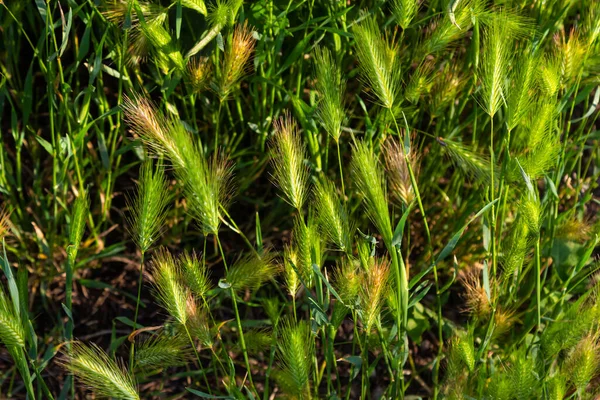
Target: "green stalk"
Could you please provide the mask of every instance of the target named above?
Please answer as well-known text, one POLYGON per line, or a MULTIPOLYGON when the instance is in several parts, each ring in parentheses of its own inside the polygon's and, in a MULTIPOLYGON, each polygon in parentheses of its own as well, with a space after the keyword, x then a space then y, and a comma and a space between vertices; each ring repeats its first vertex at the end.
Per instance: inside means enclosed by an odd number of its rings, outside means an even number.
MULTIPOLYGON (((185 330, 191 346, 195 354, 196 358, 197 359, 199 368, 203 367, 202 366, 199 354, 197 350, 196 345, 192 337, 186 324, 183 325, 183 326, 185 330)), ((210 386, 208 386, 208 390, 210 391, 210 386)), ((205 378, 206 380, 206 374, 204 374, 205 378)))
POLYGON ((66 272, 65 300, 65 305, 70 314, 66 327, 65 337, 67 341, 71 341, 73 334, 72 304, 72 288, 73 282, 74 264, 77 251, 73 246, 69 246, 67 251, 68 255, 67 259, 66 272))
POLYGON ((535 267, 536 279, 536 289, 537 311, 537 330, 539 333, 541 326, 541 280, 540 282, 541 276, 541 263, 540 240, 540 236, 539 233, 535 245, 535 253, 536 263, 535 267))
POLYGON ((219 134, 220 127, 221 113, 223 102, 223 100, 220 100, 217 114, 216 119, 215 131, 214 148, 213 153, 216 154, 218 150, 219 134))
POLYGON ((342 190, 343 198, 344 202, 346 202, 346 196, 345 192, 344 179, 342 165, 340 150, 339 140, 336 140, 337 153, 338 163, 340 174, 342 190))
MULTIPOLYGON (((235 291, 230 287, 229 289, 232 300, 238 331, 239 331, 240 343, 247 371, 249 381, 251 385, 253 390, 256 391, 253 380, 245 341, 242 327, 241 320, 239 313, 235 291)), ((226 259, 224 253, 218 234, 214 234, 216 239, 224 265, 225 271, 228 272, 228 269, 226 259)))
POLYGON ((11 346, 7 348, 9 353, 15 362, 15 364, 23 381, 26 391, 29 397, 33 400, 35 400, 35 394, 32 383, 31 375, 29 370, 27 361, 25 353, 25 349, 15 346, 11 346))
POLYGON ((368 340, 367 336, 368 334, 365 330, 364 339, 364 343, 362 347, 361 355, 362 361, 362 370, 361 393, 361 399, 365 400, 367 397, 368 375, 368 365, 369 367, 368 358, 368 352, 367 345, 368 340))
MULTIPOLYGON (((74 245, 70 245, 67 250, 68 255, 67 260, 66 271, 65 306, 69 313, 66 327, 65 336, 68 351, 71 351, 71 343, 73 336, 73 329, 74 325, 72 309, 72 291, 74 266, 77 250, 74 245)), ((71 397, 75 399, 74 392, 73 378, 70 374, 65 383, 70 389, 71 397)))
POLYGON ((391 357, 389 350, 386 345, 385 338, 382 331, 381 319, 382 318, 378 317, 377 322, 377 331, 380 342, 381 342, 382 350, 384 354, 384 358, 388 372, 391 378, 394 383, 397 381, 394 377, 393 373, 393 369, 390 361, 391 357))
MULTIPOLYGON (((138 281, 138 286, 136 302, 136 306, 134 316, 134 323, 132 329, 132 334, 137 328, 137 322, 139 310, 139 306, 141 297, 141 292, 143 283, 144 263, 144 259, 145 253, 142 249, 141 254, 140 267, 140 271, 138 281)), ((131 340, 130 359, 130 369, 133 370, 135 350, 135 339, 131 340)))
MULTIPOLYGON (((495 161, 494 146, 494 119, 492 115, 490 118, 491 127, 490 132, 490 201, 493 201, 495 196, 495 186, 494 165, 495 161)), ((491 248, 492 266, 493 276, 496 276, 497 270, 496 242, 496 218, 495 205, 496 204, 492 203, 491 210, 491 248)))

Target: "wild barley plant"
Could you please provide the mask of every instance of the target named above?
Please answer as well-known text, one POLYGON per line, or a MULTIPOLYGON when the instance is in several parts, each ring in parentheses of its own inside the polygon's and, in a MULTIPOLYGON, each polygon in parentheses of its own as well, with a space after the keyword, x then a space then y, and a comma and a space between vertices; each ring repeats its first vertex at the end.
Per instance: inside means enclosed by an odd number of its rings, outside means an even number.
POLYGON ((218 89, 218 93, 221 103, 228 98, 235 86, 248 71, 248 64, 254 48, 255 42, 251 29, 246 25, 238 25, 235 29, 232 36, 231 43, 224 55, 224 59, 216 77, 217 80, 216 85, 218 89))
MULTIPOLYGON (((598 243, 596 222, 585 220, 590 213, 596 178, 596 86, 599 7, 589 2, 515 2, 471 0, 424 3, 402 0, 363 12, 344 3, 281 5, 277 3, 187 0, 157 3, 129 0, 98 8, 91 2, 71 11, 55 2, 27 9, 17 3, 1 5, 8 51, 2 62, 9 102, 12 134, 3 143, 0 190, 12 209, 15 237, 6 248, 10 255, 41 248, 35 266, 21 265, 15 280, 6 256, 2 265, 8 289, 2 298, 2 337, 30 396, 53 397, 44 383, 52 343, 36 339, 28 313, 27 283, 52 275, 57 244, 73 213, 63 209, 75 178, 79 188, 90 187, 91 211, 84 220, 94 237, 118 220, 109 213, 115 178, 137 163, 119 164, 128 157, 118 114, 109 113, 93 120, 94 129, 85 130, 95 109, 107 111, 122 101, 121 93, 138 86, 161 95, 161 112, 143 97, 124 104, 131 126, 152 155, 164 162, 184 190, 182 206, 198 223, 205 245, 202 254, 186 251, 167 259, 160 250, 152 263, 165 263, 165 271, 152 270, 157 297, 168 315, 163 328, 153 335, 138 330, 130 339, 143 338, 127 373, 105 359, 100 349, 71 353, 66 365, 82 364, 78 372, 97 393, 119 398, 138 398, 133 372, 145 388, 164 382, 164 368, 185 366, 173 376, 203 377, 208 396, 253 397, 264 387, 263 397, 344 397, 377 395, 365 375, 373 372, 386 397, 417 395, 454 398, 584 398, 593 396, 598 375, 598 314, 596 263, 589 261, 598 243), (299 128, 293 145, 276 131, 272 144, 275 182, 295 217, 279 218, 291 212, 261 193, 251 205, 264 219, 234 222, 228 212, 232 168, 240 168, 243 192, 240 210, 244 209, 253 179, 246 177, 246 168, 261 171, 267 158, 245 133, 263 130, 291 102, 299 128), (256 38, 257 77, 238 90, 240 79, 227 78, 241 59, 234 58, 235 21, 245 19, 258 27, 240 43, 256 38), (22 169, 20 160, 40 151, 52 154, 51 196, 27 188, 31 177, 44 188, 48 174, 36 174, 45 163, 22 169), (287 227, 292 230, 283 255, 285 294, 267 298, 279 268, 267 243, 285 242, 287 227), (463 226, 463 220, 477 207, 485 190, 493 206, 491 224, 463 226), (236 260, 218 238, 223 226, 231 228, 250 248, 236 260), (345 143, 342 127, 353 139, 352 186, 342 178, 345 143), (387 256, 391 261, 390 295, 378 295, 376 281, 387 256), (13 56, 30 37, 37 44, 31 69, 13 56), (71 101, 81 88, 78 70, 85 67, 94 90, 71 101), (210 262, 224 263, 223 278, 217 287, 207 272, 210 262), (237 326, 233 334, 219 317, 227 313, 229 295, 237 326), (328 168, 329 136, 336 142, 338 168, 328 168), (106 17, 123 28, 97 37, 106 17), (46 79, 48 105, 37 97, 36 85, 46 79), (315 51, 314 80, 307 76, 307 55, 315 51), (410 337, 411 346, 391 346, 397 334, 410 337), (365 236, 363 213, 371 217, 375 233, 365 236), (205 251, 209 236, 215 237, 218 255, 205 251), (255 245, 242 232, 254 223, 255 245), (67 29, 85 15, 85 30, 67 29), (263 319, 274 329, 247 327, 263 319), (358 93, 355 74, 360 74, 366 93, 358 93), (389 255, 380 254, 375 241, 382 239, 389 255), (190 353, 204 351, 196 369, 190 353), (224 106, 223 118, 215 118, 217 101, 224 106), (422 221, 412 218, 413 203, 418 205, 422 221), (240 375, 241 353, 250 376, 240 375), (230 162, 213 150, 222 144, 230 162), (352 363, 349 376, 336 363, 352 363), (433 357, 423 357, 422 350, 431 344, 433 357), (60 154, 65 143, 73 147, 65 158, 60 154), (114 92, 107 76, 119 77, 114 92), (456 315, 453 307, 468 314, 468 321, 456 315), (310 153, 303 149, 303 137, 310 139, 310 153), (63 24, 62 38, 50 28, 63 24), (465 267, 474 272, 457 281, 465 267), (30 104, 45 112, 40 120, 30 104), (403 223, 411 230, 402 242, 403 223), (398 375, 411 375, 400 387, 398 375), (197 43, 184 57, 185 44, 197 43), (329 265, 337 264, 329 284, 329 265), (206 32, 198 31, 206 16, 206 32), (453 264, 442 260, 455 254, 453 264), (429 337, 438 328, 437 342, 429 337), (356 379, 359 364, 364 378, 356 379)), ((142 252, 148 252, 165 221, 143 217, 153 199, 144 196, 145 164, 134 204, 134 241, 142 252)), ((100 248, 100 244, 75 238, 67 243, 100 248)), ((89 261, 94 266, 108 253, 98 250, 89 261)), ((171 378, 164 390, 178 390, 180 381, 171 378)), ((22 384, 9 387, 8 396, 20 395, 22 384)), ((14 259, 29 264, 32 255, 14 259)), ((149 168, 154 180, 163 172, 149 168)))
POLYGON ((356 48, 362 80, 373 90, 372 99, 391 112, 396 104, 401 86, 401 70, 398 58, 398 45, 394 41, 387 38, 382 34, 376 19, 372 16, 365 18, 361 23, 353 26, 353 32, 356 43, 356 48))
POLYGON ((172 254, 164 248, 157 252, 153 258, 151 274, 156 297, 164 309, 184 328, 188 320, 188 309, 187 305, 191 294, 188 288, 182 283, 181 267, 179 260, 175 259, 172 254))
POLYGON ((71 350, 65 352, 61 361, 62 365, 81 381, 85 386, 91 389, 100 396, 110 398, 116 398, 132 400, 140 400, 135 379, 131 372, 127 370, 112 359, 101 349, 94 345, 89 346, 79 342, 73 342, 71 350))
POLYGON ((340 200, 335 185, 325 177, 322 182, 317 182, 314 188, 314 192, 313 196, 316 203, 316 207, 317 220, 320 230, 328 240, 331 243, 339 250, 347 254, 351 254, 352 250, 352 244, 354 233, 354 222, 351 220, 345 205, 340 200))
MULTIPOLYGON (((207 160, 201 148, 180 123, 168 120, 146 100, 138 98, 133 101, 129 101, 125 106, 126 115, 136 133, 140 134, 152 150, 169 158, 174 165, 176 176, 183 182, 185 195, 190 204, 191 213, 199 223, 205 235, 214 235, 227 271, 226 259, 218 234, 222 216, 222 210, 226 210, 231 177, 231 169, 226 160, 217 154, 213 155, 212 160, 207 160)), ((179 286, 177 276, 179 267, 170 258, 165 256, 158 265, 162 268, 158 270, 161 283, 158 287, 167 291, 159 295, 171 315, 186 328, 187 316, 184 305, 190 294, 179 286), (166 303, 170 300, 175 300, 170 304, 166 303)), ((247 353, 234 288, 230 286, 229 290, 236 315, 236 319, 246 365, 249 375, 250 384, 253 385, 251 371, 247 353)), ((186 333, 193 343, 188 329, 186 333)))
MULTIPOLYGON (((141 165, 136 197, 127 201, 132 214, 129 218, 129 229, 134 242, 136 243, 141 254, 140 261, 140 270, 138 280, 137 297, 133 324, 133 330, 138 329, 137 324, 142 287, 143 283, 145 254, 150 247, 158 238, 164 227, 166 216, 166 208, 170 200, 170 196, 162 167, 159 162, 154 168, 152 161, 148 159, 141 165)), ((132 342, 130 357, 130 368, 135 357, 134 342, 132 342)))
POLYGON ((187 198, 190 203, 190 209, 205 234, 217 235, 221 220, 221 208, 226 208, 230 189, 231 171, 226 159, 215 153, 209 161, 205 156, 201 147, 179 122, 170 120, 159 111, 146 99, 138 97, 125 101, 124 108, 126 118, 134 132, 139 135, 155 154, 167 157, 173 165, 177 177, 183 183, 187 198))
POLYGON ((391 192, 395 199, 407 207, 411 205, 415 199, 414 189, 411 183, 409 168, 408 163, 410 163, 412 170, 418 172, 418 159, 416 153, 412 152, 406 155, 404 154, 405 150, 402 149, 397 141, 390 138, 386 142, 384 149, 384 156, 387 175, 391 192))
POLYGON ((160 370, 171 367, 175 367, 184 365, 189 361, 191 353, 188 340, 181 335, 173 335, 162 331, 156 334, 142 342, 135 353, 134 365, 139 369, 145 371, 160 370))
MULTIPOLYGON (((402 76, 398 45, 394 40, 390 40, 382 35, 376 21, 373 17, 368 17, 359 25, 354 25, 353 32, 356 40, 357 56, 359 63, 359 70, 363 79, 374 93, 373 99, 386 109, 396 129, 396 134, 401 135, 397 120, 398 108, 406 124, 406 115, 400 108, 400 93, 402 76)), ((400 319, 398 315, 398 326, 405 326, 408 300, 408 280, 404 266, 399 266, 403 259, 398 257, 397 251, 392 243, 392 231, 385 195, 372 193, 371 207, 377 207, 380 221, 376 222, 388 250, 391 254, 392 264, 396 272, 396 289, 398 293, 398 303, 404 317, 404 325, 400 324, 400 319), (384 203, 386 210, 383 214, 384 203), (385 227, 380 225, 385 222, 385 227)), ((401 147, 411 184, 415 194, 423 220, 430 255, 433 259, 433 248, 429 227, 409 153, 409 140, 405 140, 405 146, 401 147)), ((368 182, 376 182, 375 187, 379 186, 377 180, 373 180, 375 171, 368 171, 365 164, 377 162, 373 156, 353 164, 356 166, 362 164, 366 175, 362 176, 364 182, 359 184, 361 193, 367 193, 368 182)), ((441 314, 441 304, 438 300, 437 308, 439 341, 442 341, 441 314)), ((437 266, 434 260, 433 267, 436 290, 439 290, 437 266)), ((370 210, 370 217, 374 219, 374 211, 370 210)), ((436 366, 436 382, 439 366, 436 366)), ((408 136, 408 125, 405 133, 408 136)), ((360 151, 360 146, 355 149, 360 151)))
MULTIPOLYGON (((396 314, 396 321, 398 328, 398 344, 403 343, 408 317, 408 277, 402 262, 402 258, 399 254, 399 249, 393 244, 393 234, 389 212, 385 181, 379 165, 379 161, 373 151, 363 142, 359 142, 354 150, 352 161, 353 178, 359 192, 364 198, 366 213, 375 225, 382 237, 391 259, 394 272, 398 307, 396 314)), ((403 379, 400 373, 399 381, 403 379)), ((398 370, 403 366, 397 365, 398 370)))
POLYGON ((316 82, 316 88, 319 93, 320 97, 317 113, 318 118, 329 136, 331 136, 336 144, 338 163, 342 188, 342 194, 345 196, 342 162, 339 143, 342 132, 342 126, 346 117, 346 112, 344 103, 345 87, 345 82, 342 77, 342 72, 338 63, 327 48, 318 47, 315 51, 314 59, 316 82))
POLYGON ((188 61, 186 73, 186 80, 191 92, 195 95, 197 95, 208 89, 211 81, 213 71, 213 67, 210 61, 207 57, 197 57, 188 61))
MULTIPOLYGON (((510 60, 510 45, 511 33, 509 29, 508 15, 504 14, 494 14, 484 34, 484 49, 480 74, 481 78, 481 105, 490 118, 490 130, 489 151, 490 155, 489 192, 489 200, 493 201, 496 197, 495 176, 495 168, 496 162, 494 150, 494 117, 504 102, 506 95, 506 82, 510 60)), ((492 205, 490 218, 491 224, 491 265, 494 277, 496 275, 497 265, 496 208, 492 205)))
POLYGON ((275 378, 286 394, 298 399, 311 399, 311 377, 313 370, 313 363, 314 351, 312 335, 310 327, 307 322, 303 321, 297 323, 288 321, 284 323, 280 330, 280 338, 278 355, 280 362, 280 369, 276 371, 275 378))
POLYGON ((249 67, 249 61, 254 49, 256 41, 251 30, 247 24, 236 26, 233 33, 230 44, 225 52, 223 60, 215 75, 215 83, 216 91, 220 101, 218 110, 216 115, 214 152, 216 155, 218 148, 220 131, 221 113, 223 103, 227 100, 239 83, 242 78, 248 73, 249 67))
MULTIPOLYGON (((70 342, 73 338, 73 329, 74 325, 72 307, 72 296, 74 269, 78 251, 80 247, 88 216, 89 210, 89 202, 85 193, 80 193, 74 202, 69 234, 69 245, 67 249, 67 256, 65 288, 65 306, 68 311, 66 327, 65 328, 65 337, 69 349, 70 347, 70 342)), ((72 383, 70 380, 65 384, 68 388, 72 383)), ((71 387, 72 394, 75 387, 71 387)))
POLYGON ((418 12, 419 6, 419 0, 394 0, 392 3, 392 8, 394 16, 398 24, 404 31, 408 28, 418 12))
POLYGON ((292 118, 290 114, 286 114, 274 123, 275 134, 272 141, 271 148, 272 155, 271 160, 273 168, 272 177, 272 183, 281 190, 284 200, 299 212, 301 212, 304 202, 308 194, 308 185, 309 171, 304 162, 306 158, 305 149, 300 137, 296 123, 292 118))
MULTIPOLYGON (((25 388, 29 397, 35 398, 29 366, 33 364, 28 358, 25 345, 28 341, 24 327, 25 325, 21 317, 21 309, 16 306, 19 302, 19 298, 14 298, 15 293, 11 293, 12 300, 7 295, 2 285, 0 285, 0 340, 6 347, 8 352, 24 382, 25 388)), ((2 262, 7 262, 5 257, 2 262)), ((8 264, 4 264, 10 268, 8 264)), ((3 252, 5 253, 3 245, 3 252)), ((48 389, 46 388, 46 394, 48 389)))

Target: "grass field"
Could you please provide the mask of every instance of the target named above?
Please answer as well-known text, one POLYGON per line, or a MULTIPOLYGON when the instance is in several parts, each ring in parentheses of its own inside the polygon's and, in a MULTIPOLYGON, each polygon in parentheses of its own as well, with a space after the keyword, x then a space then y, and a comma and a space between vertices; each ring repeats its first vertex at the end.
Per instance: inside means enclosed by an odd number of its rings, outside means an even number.
POLYGON ((593 0, 403 0, 373 1, 303 0, 0 0, 0 265, 0 399, 170 399, 191 398, 248 399, 593 399, 600 395, 600 162, 600 2, 593 0))

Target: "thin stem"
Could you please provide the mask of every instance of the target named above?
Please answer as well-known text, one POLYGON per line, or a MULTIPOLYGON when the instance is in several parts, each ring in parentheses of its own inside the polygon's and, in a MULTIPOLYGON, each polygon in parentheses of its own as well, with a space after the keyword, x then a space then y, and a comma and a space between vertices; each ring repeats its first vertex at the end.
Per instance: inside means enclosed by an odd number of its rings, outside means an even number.
POLYGON ((540 238, 539 233, 535 244, 536 270, 535 269, 536 277, 536 289, 537 311, 537 330, 540 331, 541 327, 541 283, 540 279, 541 271, 541 263, 540 242, 540 238))
POLYGON ((218 112, 216 118, 215 132, 214 147, 213 154, 217 154, 219 139, 220 122, 221 118, 221 113, 223 102, 224 101, 220 101, 219 104, 218 112))
MULTIPOLYGON (((492 114, 490 121, 491 125, 490 134, 490 201, 493 201, 495 197, 495 183, 494 166, 495 162, 494 145, 494 119, 492 114)), ((492 266, 493 276, 496 276, 497 269, 496 250, 496 218, 495 205, 496 204, 492 203, 491 210, 491 248, 492 266)))
MULTIPOLYGON (((242 327, 241 320, 239 313, 235 291, 230 287, 230 295, 232 300, 237 326, 239 332, 240 344, 242 351, 246 367, 249 380, 253 390, 256 390, 253 382, 252 374, 249 362, 248 354, 245 341, 242 327)), ((228 271, 226 260, 222 246, 218 235, 215 235, 216 239, 220 252, 226 272, 228 271)))
MULTIPOLYGON (((65 305, 69 313, 66 328, 65 336, 67 343, 67 348, 69 352, 71 349, 71 343, 73 336, 73 332, 74 324, 72 308, 72 289, 73 283, 74 265, 77 252, 76 246, 70 245, 68 249, 68 253, 66 271, 66 282, 65 305)), ((73 377, 69 376, 65 385, 70 388, 71 397, 74 399, 74 390, 73 377)))
POLYGON ((368 374, 368 368, 369 364, 368 359, 368 351, 367 347, 368 343, 368 334, 365 330, 364 339, 364 343, 362 347, 361 355, 362 361, 362 371, 361 394, 361 399, 364 400, 367 398, 368 374))
POLYGON ((344 179, 342 165, 340 150, 339 140, 336 140, 337 153, 338 161, 339 168, 341 181, 342 191, 344 202, 346 201, 345 188, 344 183, 344 179))
MULTIPOLYGON (((132 329, 132 334, 137 328, 137 322, 139 311, 139 306, 141 297, 141 293, 143 282, 144 265, 144 261, 145 251, 141 249, 140 270, 138 281, 138 288, 137 292, 136 305, 133 322, 134 322, 132 329)), ((131 340, 130 359, 130 369, 133 370, 134 363, 135 349, 135 339, 131 340)))
MULTIPOLYGON (((202 365, 199 354, 197 350, 196 345, 192 337, 186 324, 183 324, 183 326, 185 330, 195 355, 198 362, 198 366, 202 369, 202 365)), ((208 388, 210 391, 210 386, 208 388)))
POLYGON ((72 340, 73 332, 73 323, 74 325, 72 314, 72 288, 73 284, 74 264, 77 250, 73 246, 69 246, 68 253, 66 269, 66 280, 65 305, 70 314, 67 322, 65 336, 68 342, 72 340))

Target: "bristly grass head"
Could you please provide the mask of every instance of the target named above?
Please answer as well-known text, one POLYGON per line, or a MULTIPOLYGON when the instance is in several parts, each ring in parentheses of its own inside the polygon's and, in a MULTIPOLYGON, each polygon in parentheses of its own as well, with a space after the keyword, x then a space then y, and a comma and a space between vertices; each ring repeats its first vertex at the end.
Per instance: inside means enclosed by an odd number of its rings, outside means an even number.
POLYGON ((522 197, 518 204, 519 218, 521 218, 526 225, 528 234, 536 238, 539 234, 541 226, 542 216, 542 211, 539 199, 535 196, 529 193, 522 196, 522 197))
POLYGON ((297 269, 299 265, 299 258, 295 249, 291 246, 286 246, 284 252, 284 277, 287 290, 291 297, 295 298, 301 286, 301 282, 295 269, 297 269))
POLYGON ((394 16, 399 26, 405 31, 410 25, 410 24, 417 14, 419 8, 419 4, 420 0, 392 0, 392 8, 394 16))
POLYGON ((73 212, 71 216, 71 221, 69 229, 69 244, 76 249, 79 249, 85 228, 89 210, 89 202, 86 193, 79 193, 79 196, 75 200, 73 206, 73 212))
POLYGON ((185 191, 192 213, 199 223, 205 234, 217 235, 221 221, 221 212, 220 207, 227 208, 231 199, 232 187, 232 166, 224 155, 214 154, 209 161, 204 160, 200 148, 196 147, 187 159, 188 163, 185 170, 176 172, 185 185, 185 191))
POLYGON ((245 342, 247 350, 251 354, 258 354, 259 352, 266 351, 270 349, 273 342, 273 339, 270 331, 264 328, 262 329, 253 329, 248 331, 244 333, 245 342))
POLYGON ((465 366, 468 371, 473 371, 475 366, 476 359, 474 345, 473 341, 474 339, 471 333, 462 331, 464 332, 457 332, 450 341, 448 360, 447 374, 451 377, 456 376, 465 366))
MULTIPOLYGON (((131 27, 134 31, 138 30, 140 26, 140 17, 132 0, 115 0, 113 1, 107 1, 105 9, 102 13, 110 22, 121 25, 125 24, 127 17, 127 13, 129 13, 129 19, 131 27)), ((134 1, 141 12, 141 15, 146 23, 164 23, 168 15, 168 9, 157 3, 141 1, 134 1)))
POLYGON ((443 69, 437 70, 432 80, 432 86, 429 91, 428 102, 421 103, 428 108, 433 117, 440 116, 452 109, 456 102, 457 97, 463 92, 468 81, 467 77, 463 74, 462 70, 455 65, 446 65, 443 69))
POLYGON ((433 22, 430 26, 429 30, 430 32, 422 43, 417 51, 418 55, 423 58, 429 54, 437 53, 443 50, 452 43, 466 34, 474 21, 481 19, 486 13, 486 0, 464 0, 460 1, 448 1, 444 15, 433 22))
POLYGON ((597 2, 593 2, 590 8, 588 13, 586 15, 586 19, 584 25, 584 31, 587 37, 588 45, 591 47, 596 44, 596 40, 600 37, 600 4, 597 2))
POLYGON ((142 252, 146 252, 151 245, 157 240, 163 228, 166 216, 166 208, 170 200, 170 195, 162 166, 159 163, 154 169, 152 161, 149 159, 145 161, 140 169, 140 174, 137 194, 133 200, 127 200, 128 206, 132 214, 129 218, 129 229, 135 242, 142 252))
POLYGON ((365 331, 370 332, 380 314, 386 298, 387 292, 389 288, 389 263, 384 260, 376 260, 367 270, 363 272, 362 285, 358 293, 359 305, 359 315, 363 324, 365 331))
POLYGON ((235 20, 235 17, 240 7, 244 0, 216 0, 215 2, 210 4, 208 8, 209 14, 208 12, 207 18, 211 25, 216 26, 223 26, 227 24, 233 24, 235 20))
POLYGON ((9 227, 10 219, 10 212, 4 208, 0 208, 0 241, 8 235, 10 226, 9 227))
POLYGON ((4 343, 5 346, 9 347, 14 346, 21 347, 25 347, 25 331, 20 317, 17 312, 13 303, 8 297, 4 290, 3 286, 0 282, 0 342, 4 343))
POLYGON ((209 87, 210 80, 212 76, 212 64, 208 57, 196 57, 188 61, 186 72, 186 81, 192 93, 198 94, 205 90, 209 87))
POLYGON ((511 36, 507 29, 507 18, 502 13, 495 13, 491 19, 487 28, 484 32, 484 39, 482 63, 480 72, 481 80, 481 104, 487 114, 491 117, 493 117, 506 100, 506 79, 511 56, 511 36))
POLYGON ((191 354, 191 350, 188 340, 184 336, 178 335, 173 336, 162 331, 158 334, 152 336, 144 341, 135 351, 135 366, 143 370, 160 369, 176 366, 185 365, 190 358, 191 354))
POLYGON ((185 252, 181 257, 180 261, 183 278, 189 287, 194 296, 205 299, 207 294, 212 287, 207 268, 204 262, 194 253, 185 252))
POLYGON ((328 49, 324 47, 316 47, 314 55, 314 60, 316 80, 316 87, 320 97, 317 115, 320 121, 329 135, 337 142, 338 142, 342 132, 342 125, 346 114, 344 104, 345 81, 342 78, 341 70, 339 65, 328 49))
POLYGON ((271 162, 273 167, 272 180, 273 184, 278 187, 283 193, 283 199, 294 208, 299 211, 301 210, 308 192, 308 186, 309 170, 304 161, 306 157, 305 150, 298 132, 296 123, 287 111, 284 116, 273 123, 275 133, 271 143, 271 162))
POLYGON ((305 321, 301 321, 297 323, 286 321, 280 329, 279 347, 278 356, 282 368, 274 373, 276 380, 286 394, 297 399, 311 399, 311 394, 310 381, 312 373, 314 352, 314 341, 310 325, 305 321))
POLYGON ((560 373, 556 373, 547 380, 548 394, 548 399, 557 400, 561 400, 565 398, 567 394, 567 379, 565 375, 559 372, 560 373))
POLYGON ((194 10, 201 14, 206 16, 207 14, 207 8, 205 4, 204 0, 181 0, 181 3, 183 7, 189 8, 194 10))
POLYGON ((506 109, 507 115, 507 119, 506 123, 509 130, 513 130, 518 125, 531 109, 533 102, 536 72, 540 60, 536 54, 532 54, 532 50, 528 49, 525 53, 516 58, 514 67, 511 74, 512 78, 511 81, 512 85, 508 91, 506 109))
POLYGON ((320 266, 321 250, 321 237, 317 225, 312 217, 306 222, 299 214, 294 220, 293 237, 293 248, 298 261, 295 266, 303 282, 308 288, 312 288, 314 281, 313 263, 320 266))
POLYGON ((363 276, 355 264, 353 260, 344 259, 335 271, 333 275, 333 281, 337 291, 345 305, 351 308, 355 308, 357 301, 359 292, 364 284, 362 280, 363 276))
POLYGON ((407 163, 410 163, 412 169, 418 176, 418 156, 412 151, 407 155, 401 144, 391 138, 386 141, 384 148, 384 154, 386 169, 390 187, 394 197, 406 206, 410 205, 414 201, 415 197, 414 190, 411 183, 410 176, 407 163))
POLYGON ((171 121, 160 111, 156 107, 151 101, 145 97, 134 94, 130 97, 125 97, 122 107, 124 112, 124 118, 134 133, 138 135, 145 144, 155 153, 167 156, 175 166, 182 167, 185 163, 182 157, 181 151, 178 146, 182 143, 176 143, 175 138, 169 133, 170 129, 171 121))
POLYGON ((362 79, 369 86, 373 92, 373 98, 384 107, 391 110, 394 106, 398 97, 401 87, 401 72, 400 63, 398 57, 398 45, 392 40, 387 39, 380 30, 378 22, 374 16, 369 16, 359 23, 355 24, 352 29, 354 35, 357 55, 362 79))
POLYGON ((229 270, 226 276, 226 281, 234 291, 239 292, 247 289, 255 291, 264 283, 272 279, 279 271, 278 266, 274 261, 274 255, 266 250, 261 256, 254 252, 246 255, 239 259, 229 270))
POLYGON ((464 288, 463 297, 465 301, 465 310, 478 319, 484 320, 489 316, 492 309, 492 299, 490 299, 481 283, 478 275, 480 270, 474 269, 466 272, 461 278, 461 282, 464 288))
POLYGON ((354 149, 351 167, 355 183, 359 192, 364 198, 367 213, 379 231, 387 247, 391 246, 392 236, 392 228, 390 220, 384 175, 378 159, 373 150, 364 142, 358 142, 354 149))
POLYGON ((600 345, 598 342, 598 333, 584 336, 570 353, 564 365, 565 372, 573 386, 579 391, 583 391, 594 377, 600 372, 600 345))
MULTIPOLYGON (((440 143, 449 156, 455 166, 457 166, 468 178, 488 184, 491 178, 490 169, 490 160, 486 157, 470 149, 466 146, 453 140, 438 138, 438 143, 440 143)), ((495 179, 497 179, 498 174, 494 173, 495 179)))
POLYGON ((243 25, 238 25, 234 31, 230 46, 226 50, 223 63, 217 77, 218 94, 222 102, 226 100, 240 80, 248 73, 249 63, 256 41, 251 30, 246 23, 243 25))
POLYGON ((561 86, 562 74, 561 76, 562 61, 557 52, 553 54, 546 54, 542 59, 538 69, 537 77, 538 84, 544 94, 550 98, 555 97, 561 86))
POLYGON ((523 347, 512 352, 510 356, 510 367, 508 370, 508 378, 511 384, 511 390, 512 392, 510 398, 523 399, 529 399, 535 396, 537 389, 540 384, 539 378, 539 374, 536 370, 536 366, 534 362, 534 358, 527 354, 523 347))
POLYGON ((317 214, 317 219, 320 230, 328 240, 336 246, 339 250, 351 253, 354 228, 346 209, 340 199, 334 184, 325 177, 323 180, 318 182, 315 186, 314 194, 315 206, 317 214))
POLYGON ((82 381, 82 383, 98 395, 102 397, 132 400, 140 400, 137 390, 134 376, 109 357, 104 351, 94 344, 87 346, 80 342, 76 342, 71 345, 70 353, 65 353, 61 361, 61 365, 82 381))
POLYGON ((413 104, 417 104, 419 101, 422 94, 429 92, 433 83, 435 75, 434 74, 435 65, 433 61, 429 60, 420 64, 412 74, 404 92, 404 97, 413 104))
POLYGON ((188 319, 188 300, 190 296, 190 292, 181 282, 181 268, 178 262, 167 249, 159 249, 153 257, 151 275, 153 282, 157 299, 163 308, 176 320, 181 324, 185 325, 188 319))
POLYGON ((526 222, 523 217, 518 217, 514 223, 510 236, 503 242, 502 263, 503 268, 502 273, 502 277, 505 281, 519 271, 520 271, 531 244, 528 238, 529 234, 526 222))
MULTIPOLYGON (((188 302, 189 306, 188 308, 189 318, 186 326, 193 338, 197 340, 203 346, 207 348, 212 348, 214 344, 215 335, 218 335, 218 331, 210 327, 209 323, 208 308, 197 307, 193 298, 190 298, 188 302)), ((185 333, 179 332, 181 336, 185 333)), ((179 331, 186 331, 183 329, 179 331)))
POLYGON ((560 33, 555 35, 554 42, 558 56, 561 61, 561 72, 563 82, 566 84, 572 83, 579 75, 580 70, 583 66, 583 62, 585 55, 589 50, 586 43, 580 38, 579 30, 572 28, 569 33, 568 37, 563 28, 560 33))

